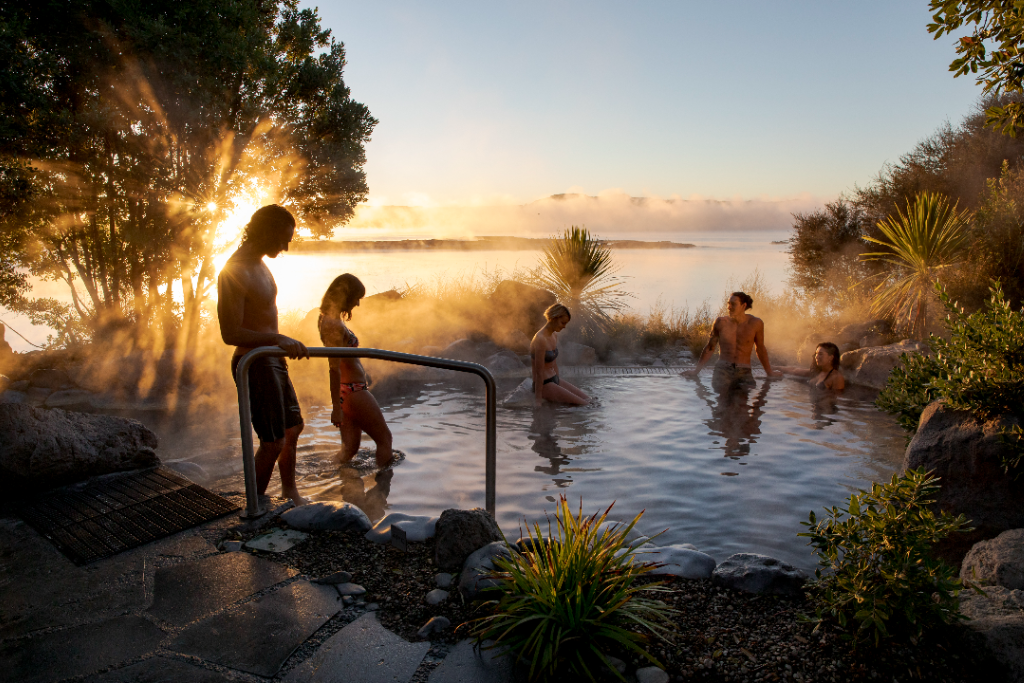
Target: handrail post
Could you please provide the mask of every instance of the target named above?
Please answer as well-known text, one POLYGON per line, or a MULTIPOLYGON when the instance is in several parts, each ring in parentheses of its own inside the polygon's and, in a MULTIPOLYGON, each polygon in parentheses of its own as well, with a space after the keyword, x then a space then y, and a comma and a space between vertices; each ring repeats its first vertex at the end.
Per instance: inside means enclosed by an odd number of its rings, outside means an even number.
MULTIPOLYGON (((480 376, 484 381, 486 388, 485 496, 485 508, 491 515, 495 516, 496 482, 496 384, 492 375, 484 366, 470 362, 430 357, 371 348, 323 347, 308 347, 310 357, 369 358, 471 373, 480 376)), ((236 381, 238 394, 244 477, 246 489, 246 509, 242 514, 243 518, 252 519, 263 515, 266 511, 259 507, 256 478, 251 412, 249 397, 249 368, 256 359, 262 357, 286 357, 286 352, 279 347, 264 346, 253 349, 243 356, 236 367, 236 381)))

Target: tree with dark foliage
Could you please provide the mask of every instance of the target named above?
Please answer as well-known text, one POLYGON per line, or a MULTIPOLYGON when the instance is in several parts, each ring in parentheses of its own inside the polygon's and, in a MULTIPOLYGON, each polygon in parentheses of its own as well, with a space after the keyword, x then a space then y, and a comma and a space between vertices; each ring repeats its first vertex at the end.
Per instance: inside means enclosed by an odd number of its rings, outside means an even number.
POLYGON ((364 146, 376 123, 365 106, 353 100, 343 80, 345 48, 321 28, 315 10, 298 10, 296 0, 153 0, 144 4, 119 0, 42 0, 0 5, 0 291, 0 303, 60 330, 66 342, 76 335, 90 337, 109 327, 160 330, 165 342, 191 347, 195 342, 203 304, 213 284, 216 229, 236 196, 269 187, 316 237, 347 221, 366 194, 364 146), (74 304, 27 299, 24 269, 39 277, 67 282, 74 304))

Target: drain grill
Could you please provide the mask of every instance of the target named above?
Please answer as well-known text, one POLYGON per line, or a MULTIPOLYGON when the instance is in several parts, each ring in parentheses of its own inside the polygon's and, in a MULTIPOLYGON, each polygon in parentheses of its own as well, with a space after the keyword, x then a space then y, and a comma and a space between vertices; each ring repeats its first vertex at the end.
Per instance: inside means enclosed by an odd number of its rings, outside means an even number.
POLYGON ((236 511, 239 507, 166 468, 159 467, 149 470, 108 476, 53 491, 21 509, 20 514, 25 521, 55 544, 69 559, 80 565, 111 556, 236 511))

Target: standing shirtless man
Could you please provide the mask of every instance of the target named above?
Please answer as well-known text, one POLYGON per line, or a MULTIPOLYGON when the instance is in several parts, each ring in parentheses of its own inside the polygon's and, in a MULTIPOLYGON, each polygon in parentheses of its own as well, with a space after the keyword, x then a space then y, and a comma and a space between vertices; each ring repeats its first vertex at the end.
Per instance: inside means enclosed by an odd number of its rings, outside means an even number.
MULTIPOLYGON (((242 356, 254 348, 262 346, 277 346, 285 350, 290 358, 309 358, 309 352, 301 342, 278 333, 277 287, 271 272, 263 261, 264 256, 272 258, 287 250, 294 234, 295 220, 287 209, 275 204, 262 207, 254 213, 245 229, 242 244, 226 263, 218 278, 218 317, 223 342, 236 347, 232 360, 232 377, 242 356)), ((260 495, 266 492, 276 461, 281 477, 283 494, 299 506, 308 502, 300 496, 295 480, 296 444, 304 425, 298 401, 289 377, 284 359, 263 357, 256 360, 250 367, 250 402, 253 426, 261 443, 255 455, 257 490, 260 495)))
POLYGON ((781 372, 772 370, 764 340, 764 325, 762 320, 746 313, 753 306, 753 299, 745 292, 733 292, 728 302, 728 315, 716 319, 709 339, 702 352, 696 368, 681 374, 694 379, 710 359, 717 344, 721 346, 720 358, 714 369, 712 385, 717 392, 722 393, 733 388, 748 388, 755 385, 751 371, 750 359, 752 350, 756 349, 756 353, 769 378, 782 376, 781 372))

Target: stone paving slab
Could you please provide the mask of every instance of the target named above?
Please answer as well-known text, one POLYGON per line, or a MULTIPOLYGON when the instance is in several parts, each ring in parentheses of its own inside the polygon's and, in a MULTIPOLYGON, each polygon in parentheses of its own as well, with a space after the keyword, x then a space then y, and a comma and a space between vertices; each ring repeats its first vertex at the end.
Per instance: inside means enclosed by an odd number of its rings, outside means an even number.
POLYGON ((515 681, 513 661, 510 657, 498 655, 494 650, 474 649, 472 640, 464 640, 455 645, 441 663, 430 675, 427 683, 511 683, 515 681))
POLYGON ((78 625, 87 621, 101 621, 145 608, 147 603, 144 581, 144 559, 137 556, 113 558, 82 567, 76 566, 60 553, 50 542, 20 519, 2 518, 0 524, 0 639, 22 636, 44 628, 78 625))
MULTIPOLYGON (((298 581, 288 586, 240 606, 234 610, 216 615, 189 627, 169 645, 169 649, 229 667, 267 677, 274 676, 293 651, 344 606, 334 586, 313 585, 306 581, 298 581)), ((239 556, 239 552, 228 556, 239 556)))
POLYGON ((285 679, 288 683, 407 683, 416 671, 430 647, 428 642, 410 643, 384 628, 379 622, 374 612, 363 615, 345 627, 326 641, 309 660, 292 670, 285 679))
POLYGON ((119 663, 140 657, 153 651, 158 647, 165 634, 151 622, 141 616, 115 618, 98 624, 83 625, 22 640, 10 641, 0 647, 0 671, 6 683, 42 683, 90 674, 119 663))
POLYGON ((88 683, 230 683, 237 680, 219 672, 199 667, 172 658, 156 656, 124 668, 109 672, 87 679, 88 683))
POLYGON ((151 614, 175 626, 183 626, 197 619, 215 612, 254 593, 274 585, 294 576, 296 572, 271 561, 242 552, 216 554, 197 560, 161 568, 156 571, 153 603, 149 610, 151 614))

